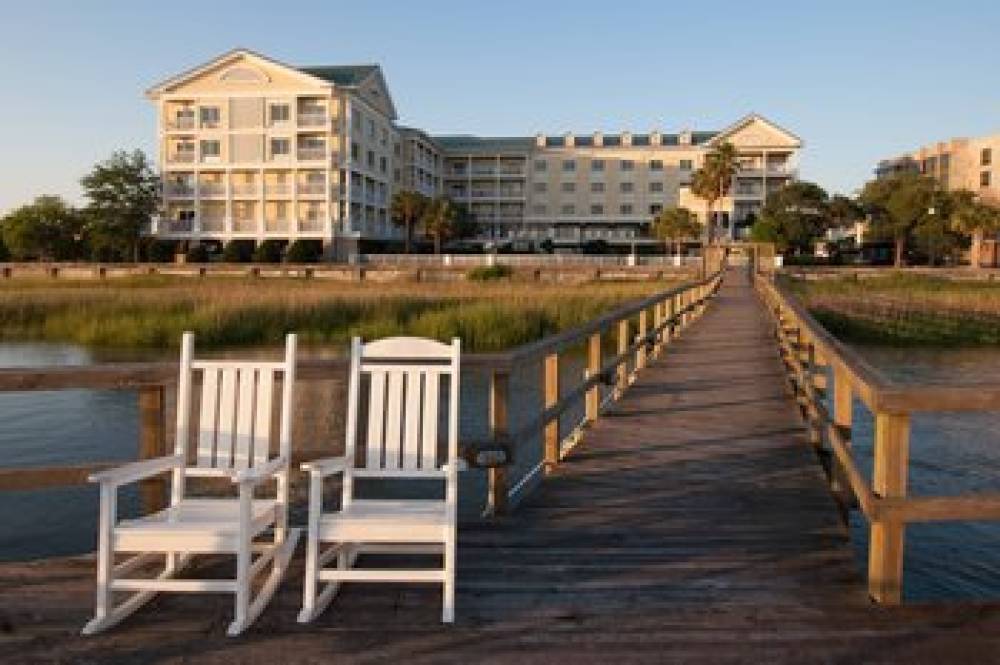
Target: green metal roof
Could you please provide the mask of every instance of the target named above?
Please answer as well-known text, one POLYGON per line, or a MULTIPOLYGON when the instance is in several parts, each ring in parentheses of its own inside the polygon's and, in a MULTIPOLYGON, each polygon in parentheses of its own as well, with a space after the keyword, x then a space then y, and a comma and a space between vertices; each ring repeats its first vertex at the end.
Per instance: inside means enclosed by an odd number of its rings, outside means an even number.
POLYGON ((379 69, 378 65, 372 64, 362 65, 321 66, 311 67, 298 67, 300 71, 327 81, 339 86, 348 87, 356 86, 373 73, 379 69))
POLYGON ((531 137, 480 137, 469 135, 437 135, 430 137, 444 150, 450 152, 479 153, 514 152, 522 153, 530 151, 535 146, 535 139, 531 137))

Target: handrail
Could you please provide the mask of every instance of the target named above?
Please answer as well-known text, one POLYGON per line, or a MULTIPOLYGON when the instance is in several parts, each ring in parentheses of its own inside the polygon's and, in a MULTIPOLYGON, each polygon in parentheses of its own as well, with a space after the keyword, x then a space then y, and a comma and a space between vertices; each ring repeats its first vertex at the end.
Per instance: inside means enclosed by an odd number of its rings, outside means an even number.
POLYGON ((920 385, 898 384, 867 363, 857 352, 835 339, 784 286, 775 283, 770 275, 753 274, 754 284, 771 317, 788 384, 809 431, 809 440, 823 459, 829 459, 827 470, 835 495, 848 507, 854 500, 870 524, 869 593, 879 603, 894 605, 901 602, 905 524, 912 522, 1000 519, 1000 493, 926 497, 907 496, 910 420, 915 412, 1000 410, 1000 383, 977 384, 937 382, 920 385), (860 471, 851 443, 853 398, 857 396, 875 418, 874 465, 871 482, 860 471), (827 369, 833 381, 832 412, 823 404, 827 391, 827 369))
MULTIPOLYGON (((706 278, 689 282, 624 305, 572 329, 498 353, 476 353, 463 355, 463 367, 491 372, 490 426, 494 445, 507 445, 507 441, 527 438, 546 428, 549 433, 545 459, 551 469, 561 458, 558 418, 577 400, 586 397, 589 422, 597 418, 600 384, 617 374, 619 396, 637 369, 643 365, 649 348, 655 354, 672 336, 672 331, 687 325, 701 313, 721 282, 721 270, 706 278), (587 339, 591 347, 587 378, 568 392, 547 403, 537 417, 511 437, 507 432, 507 410, 509 375, 516 367, 543 357, 557 368, 559 354, 587 339), (619 328, 618 354, 611 363, 601 366, 600 336, 615 325, 619 328), (638 316, 639 335, 631 339, 633 327, 628 320, 638 316), (650 328, 647 318, 652 312, 656 323, 650 328), (628 362, 633 361, 633 372, 628 373, 628 362)), ((113 363, 73 367, 0 369, 0 392, 78 389, 138 390, 140 416, 139 459, 158 457, 166 453, 166 387, 177 382, 177 363, 166 362, 113 363)), ((34 489, 83 483, 88 474, 108 466, 106 462, 39 468, 0 468, 0 491, 34 489)), ((325 380, 346 374, 348 358, 299 359, 296 374, 300 380, 325 380)), ((506 465, 510 463, 510 454, 489 469, 489 512, 495 514, 505 513, 512 491, 507 488, 506 465)), ((161 480, 153 479, 144 485, 144 498, 155 507, 163 500, 161 480)), ((547 373, 547 381, 558 381, 547 373)))

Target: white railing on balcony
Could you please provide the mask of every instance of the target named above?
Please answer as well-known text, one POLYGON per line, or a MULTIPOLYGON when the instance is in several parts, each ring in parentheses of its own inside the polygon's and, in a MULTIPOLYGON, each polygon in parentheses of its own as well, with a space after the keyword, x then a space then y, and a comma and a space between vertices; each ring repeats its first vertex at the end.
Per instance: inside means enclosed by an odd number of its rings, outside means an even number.
POLYGON ((232 231, 236 233, 252 233, 258 231, 258 223, 256 219, 252 218, 245 218, 235 217, 232 221, 232 231))
POLYGON ((257 196, 259 192, 257 185, 253 183, 246 183, 242 184, 236 184, 232 185, 232 195, 244 197, 251 196, 257 196))
POLYGON ((300 183, 298 187, 298 193, 301 195, 310 195, 308 196, 322 195, 326 195, 326 187, 325 183, 311 183, 308 182, 304 183, 300 183))
POLYGON ((193 116, 189 117, 179 117, 174 120, 167 122, 167 128, 171 130, 191 130, 195 128, 195 120, 193 116))
POLYGON ((308 127, 323 126, 329 122, 329 116, 324 112, 306 112, 298 114, 298 126, 308 127))
POLYGON ((190 233, 193 228, 193 220, 188 219, 186 220, 163 219, 159 220, 158 231, 166 233, 190 233))
POLYGON ((298 159, 302 161, 308 161, 321 160, 325 159, 326 153, 326 148, 299 148, 297 153, 298 155, 298 159))
POLYGON ((218 183, 203 183, 199 185, 199 196, 203 198, 213 198, 225 196, 225 185, 218 183))
POLYGON ((269 183, 265 185, 265 192, 267 196, 290 196, 292 192, 292 186, 286 183, 269 183))
POLYGON ((194 190, 193 186, 184 184, 169 184, 164 189, 164 194, 169 197, 176 198, 193 198, 194 194, 194 190))
POLYGON ((323 226, 324 224, 322 219, 300 219, 298 222, 298 232, 319 232, 323 231, 323 226))
POLYGON ((175 163, 193 163, 195 160, 195 152, 177 152, 168 156, 168 162, 175 163))
POLYGON ((200 223, 202 232, 213 233, 220 233, 225 231, 225 219, 222 217, 202 217, 200 223))
POLYGON ((265 219, 265 232, 287 232, 289 229, 289 219, 265 219))

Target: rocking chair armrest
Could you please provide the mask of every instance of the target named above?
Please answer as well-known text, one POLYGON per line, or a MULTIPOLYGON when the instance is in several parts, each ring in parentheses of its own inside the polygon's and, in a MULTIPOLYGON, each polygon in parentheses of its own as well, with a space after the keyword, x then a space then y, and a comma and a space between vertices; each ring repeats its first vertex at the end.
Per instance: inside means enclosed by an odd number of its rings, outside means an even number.
POLYGON ((132 483, 182 466, 185 462, 184 456, 179 454, 171 455, 138 461, 107 469, 88 475, 89 482, 99 483, 116 487, 132 483))
POLYGON ((256 484, 269 479, 282 470, 289 466, 288 460, 284 456, 280 456, 272 459, 261 466, 233 472, 231 475, 231 479, 234 484, 249 483, 256 484))
POLYGON ((337 473, 342 473, 346 471, 349 461, 347 457, 343 456, 337 457, 318 458, 301 464, 301 469, 309 472, 312 476, 321 478, 327 476, 337 473))

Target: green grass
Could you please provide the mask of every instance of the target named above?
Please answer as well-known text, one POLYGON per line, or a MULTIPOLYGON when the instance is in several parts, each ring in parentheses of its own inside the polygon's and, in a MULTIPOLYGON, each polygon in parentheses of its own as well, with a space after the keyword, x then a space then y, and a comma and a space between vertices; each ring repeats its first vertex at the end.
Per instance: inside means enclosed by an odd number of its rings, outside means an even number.
POLYGON ((883 344, 944 346, 955 345, 1000 345, 1000 284, 980 281, 956 281, 930 276, 893 272, 882 276, 857 279, 852 276, 811 281, 786 278, 785 282, 820 322, 835 335, 846 341, 883 344))
POLYGON ((665 282, 593 283, 572 286, 509 282, 360 284, 289 279, 145 277, 93 282, 11 281, 0 286, 0 339, 70 342, 93 347, 158 348, 177 346, 182 331, 194 330, 201 346, 242 346, 278 343, 287 331, 297 331, 305 342, 338 344, 357 334, 367 339, 406 333, 446 340, 458 335, 468 351, 499 351, 581 324, 622 303, 668 287, 665 282))

